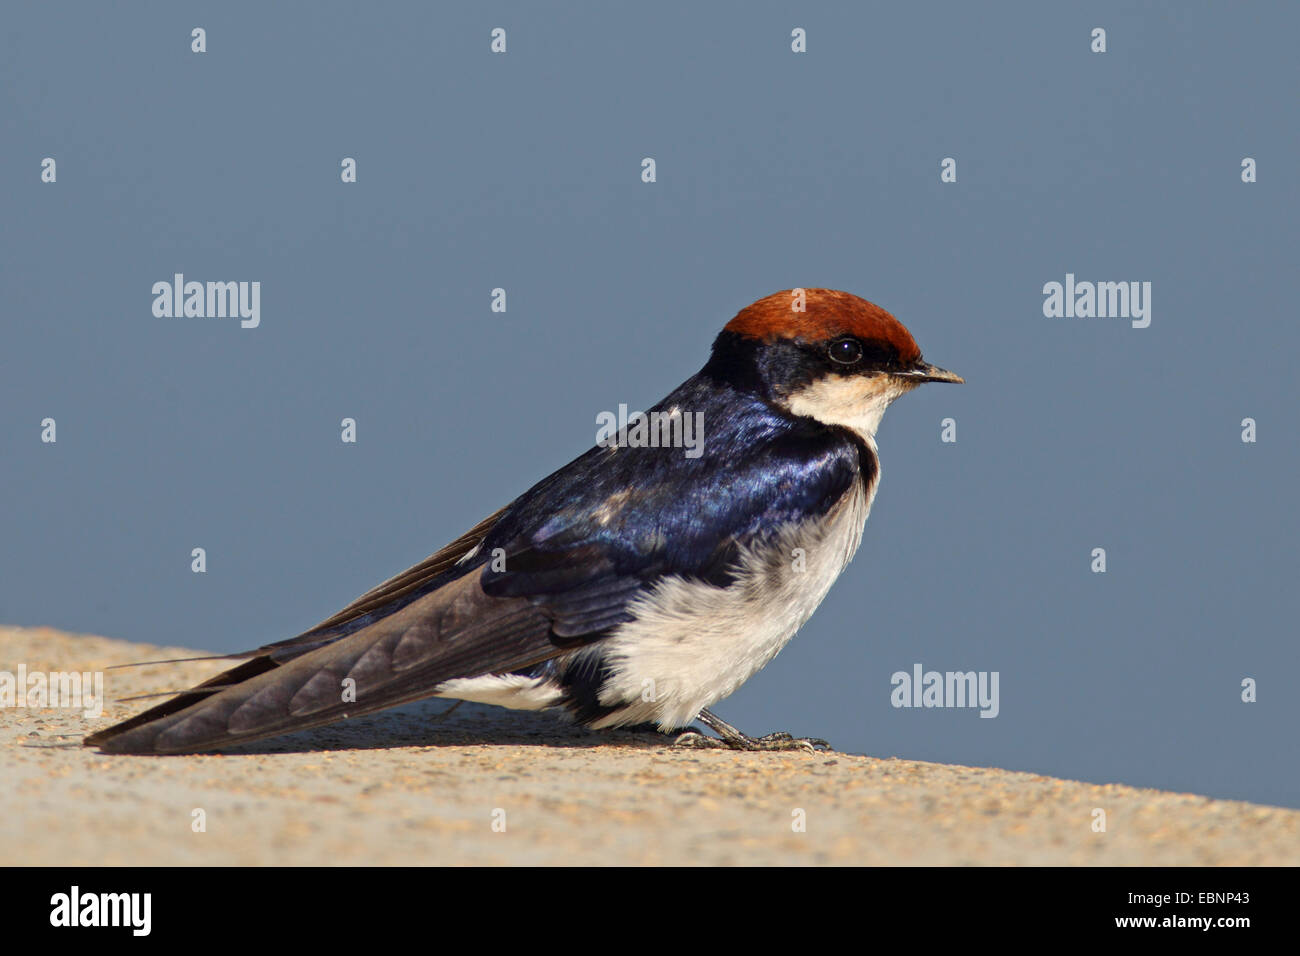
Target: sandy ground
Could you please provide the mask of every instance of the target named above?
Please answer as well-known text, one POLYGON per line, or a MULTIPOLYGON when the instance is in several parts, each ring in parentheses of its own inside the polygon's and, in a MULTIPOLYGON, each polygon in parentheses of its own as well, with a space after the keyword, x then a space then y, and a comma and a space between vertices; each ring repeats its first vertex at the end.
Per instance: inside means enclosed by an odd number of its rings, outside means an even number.
MULTIPOLYGON (((223 668, 220 661, 106 671, 104 716, 88 720, 79 709, 0 708, 0 842, 10 863, 82 865, 407 864, 1300 864, 1300 811, 1115 785, 1099 786, 1017 772, 836 753, 746 753, 674 750, 655 734, 583 732, 548 714, 526 714, 468 704, 442 719, 449 702, 433 701, 217 755, 185 757, 109 757, 79 745, 80 736, 144 707, 115 699, 194 683, 223 668), (1106 832, 1093 832, 1094 809, 1106 811, 1106 832)), ((108 665, 196 653, 42 629, 0 628, 0 671, 100 671, 108 665)))

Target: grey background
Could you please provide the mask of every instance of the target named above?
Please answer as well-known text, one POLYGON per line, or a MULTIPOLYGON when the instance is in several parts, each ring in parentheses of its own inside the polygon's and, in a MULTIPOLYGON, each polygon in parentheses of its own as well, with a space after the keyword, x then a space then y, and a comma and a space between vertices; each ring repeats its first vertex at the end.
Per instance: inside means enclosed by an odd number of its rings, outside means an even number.
POLYGON ((702 365, 717 329, 747 302, 790 285, 844 287, 893 310, 933 361, 966 375, 967 387, 929 386, 895 404, 882 425, 883 484, 859 556, 794 643, 718 711, 745 729, 825 735, 841 749, 1122 782, 1297 806, 1296 363, 1296 6, 1292 4, 885 5, 366 5, 7 5, 0 37, 2 348, 0 620, 229 651, 295 634, 439 546, 593 443, 598 410, 647 407, 702 365), (918 661, 931 669, 1000 671, 1001 715, 891 708, 889 675, 918 661), (261 280, 263 322, 153 318, 151 285, 179 271, 196 280, 261 280), (1153 323, 1044 318, 1042 285, 1069 272, 1081 279, 1152 281, 1153 323), (339 182, 341 157, 358 159, 359 183, 339 182), (342 417, 358 419, 359 444, 339 442, 342 417), (508 54, 487 51, 494 26, 508 29, 508 54), (940 444, 939 421, 957 418, 959 443, 940 444), (1093 26, 1108 29, 1109 53, 1088 51, 1093 26), (809 53, 789 52, 792 27, 807 28, 809 53), (1259 183, 1240 182, 1241 157, 1257 158, 1259 183), (42 157, 57 158, 58 184, 39 182, 42 157), (38 441, 43 417, 58 419, 57 445, 38 441), (1107 548, 1109 572, 1090 574, 1090 550, 1107 548), (208 53, 190 53, 191 27, 207 28, 208 53), (940 183, 939 161, 958 159, 958 183, 940 183), (657 159, 658 183, 640 183, 641 157, 657 159), (194 546, 208 549, 208 574, 189 571, 194 546), (1258 444, 1240 442, 1242 417, 1258 420, 1258 444), (1259 703, 1239 701, 1245 676, 1259 680, 1259 703), (488 311, 495 286, 508 289, 508 313, 488 311))

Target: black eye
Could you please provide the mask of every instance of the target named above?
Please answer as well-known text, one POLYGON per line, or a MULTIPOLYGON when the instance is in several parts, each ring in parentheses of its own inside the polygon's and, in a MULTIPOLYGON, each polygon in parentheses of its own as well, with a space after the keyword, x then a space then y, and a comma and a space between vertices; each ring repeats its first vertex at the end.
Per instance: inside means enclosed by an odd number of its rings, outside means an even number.
POLYGON ((852 364, 860 360, 863 354, 862 345, 854 338, 843 338, 832 342, 829 348, 829 355, 835 361, 842 364, 852 364))

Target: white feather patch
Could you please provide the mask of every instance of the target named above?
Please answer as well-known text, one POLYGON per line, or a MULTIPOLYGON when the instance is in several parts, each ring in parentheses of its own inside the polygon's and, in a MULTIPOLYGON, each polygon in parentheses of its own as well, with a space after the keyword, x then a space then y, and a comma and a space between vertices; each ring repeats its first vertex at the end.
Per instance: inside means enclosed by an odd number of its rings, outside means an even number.
POLYGON ((539 710, 555 705, 563 693, 550 679, 514 674, 505 674, 453 679, 440 684, 436 690, 436 696, 526 710, 539 710))

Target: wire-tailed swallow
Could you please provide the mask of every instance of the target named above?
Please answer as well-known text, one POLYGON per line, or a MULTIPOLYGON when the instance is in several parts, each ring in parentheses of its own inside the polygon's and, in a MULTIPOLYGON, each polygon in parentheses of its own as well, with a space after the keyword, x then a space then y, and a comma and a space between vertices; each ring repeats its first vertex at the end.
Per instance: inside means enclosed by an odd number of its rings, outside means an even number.
POLYGON ((763 750, 806 749, 826 742, 782 734, 750 738, 706 710, 735 690, 776 655, 815 610, 859 546, 881 473, 874 434, 889 403, 924 382, 963 382, 959 376, 926 363, 910 333, 890 313, 850 293, 797 288, 769 296, 740 311, 718 335, 706 365, 648 412, 650 423, 670 439, 686 415, 703 427, 703 439, 687 455, 671 441, 632 441, 632 426, 565 465, 435 554, 368 592, 329 619, 296 637, 229 657, 244 661, 209 681, 85 740, 107 752, 170 754, 214 750, 431 697, 455 698, 525 709, 565 708, 584 726, 603 728, 653 723, 666 732, 702 722, 720 736, 685 733, 681 744, 763 750))

